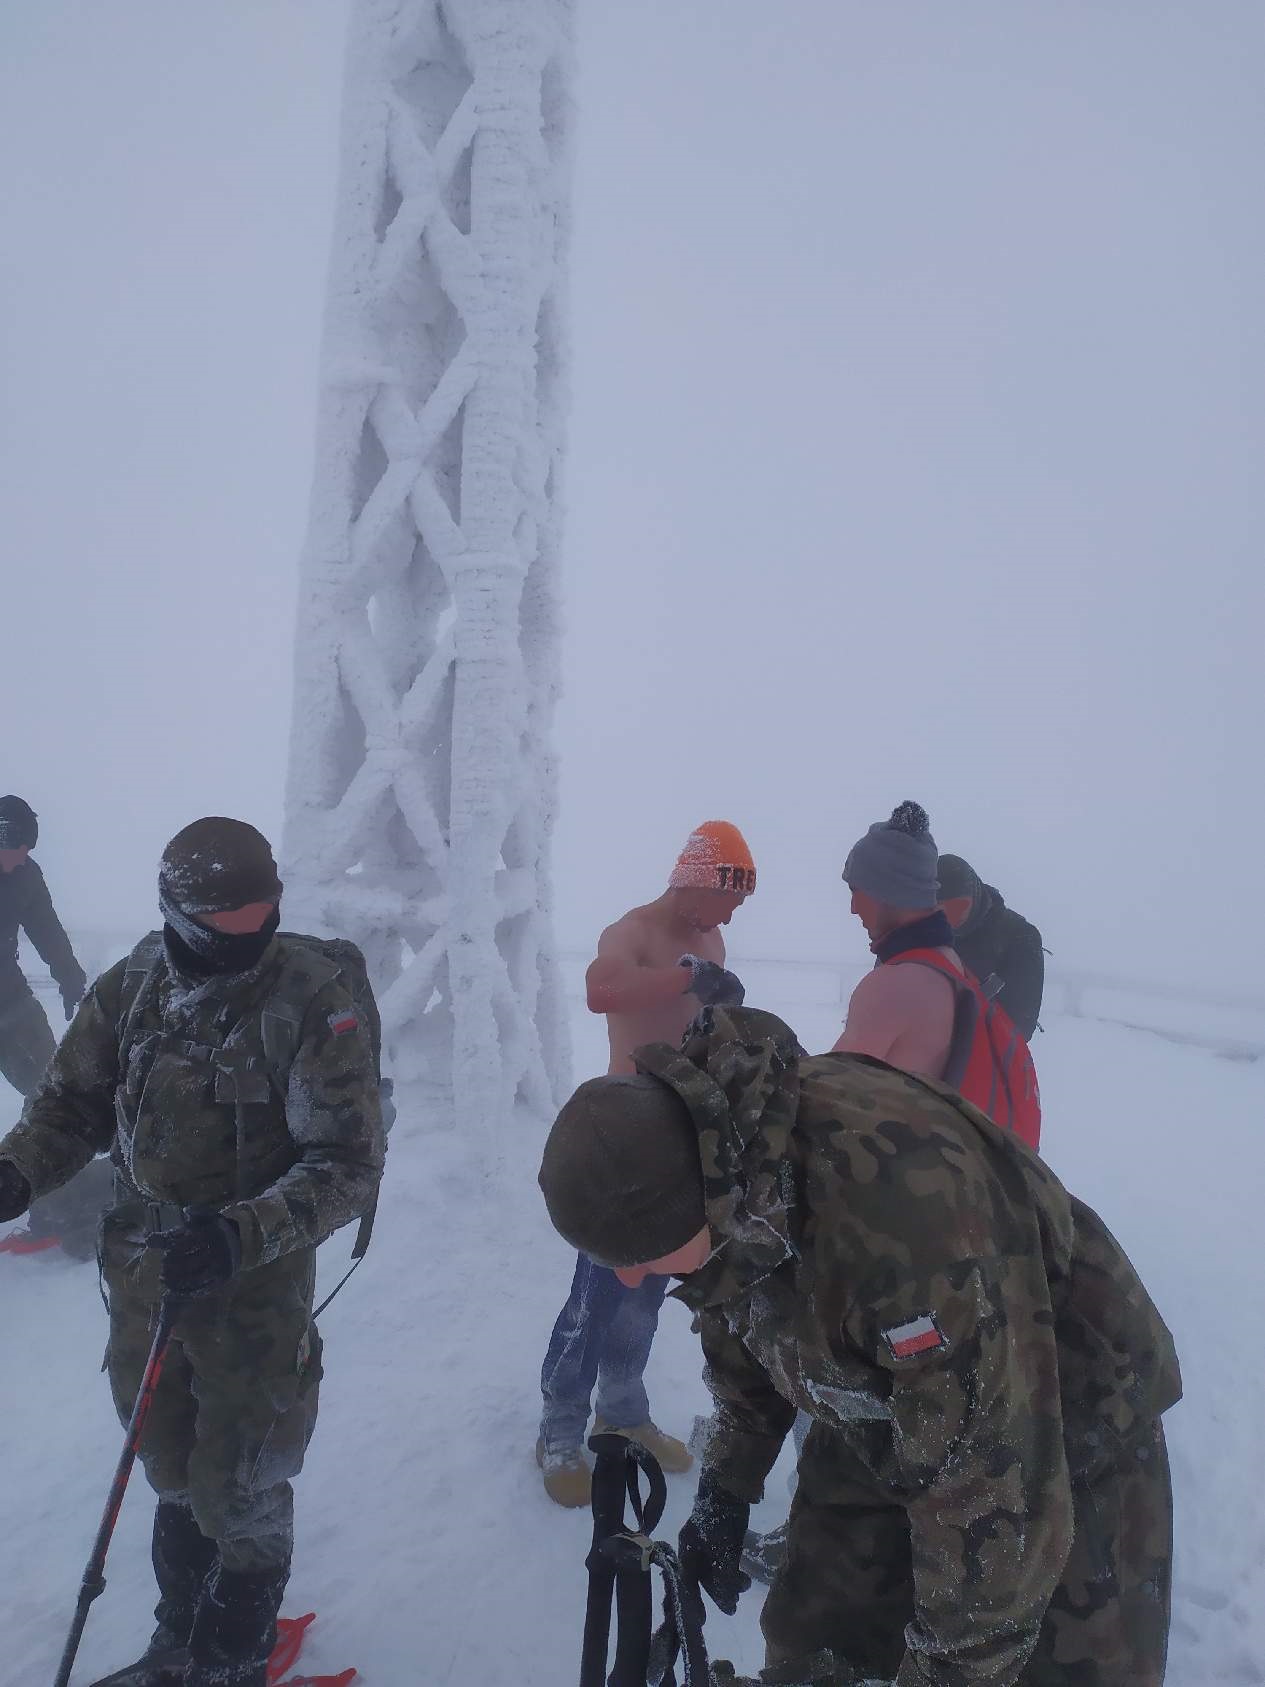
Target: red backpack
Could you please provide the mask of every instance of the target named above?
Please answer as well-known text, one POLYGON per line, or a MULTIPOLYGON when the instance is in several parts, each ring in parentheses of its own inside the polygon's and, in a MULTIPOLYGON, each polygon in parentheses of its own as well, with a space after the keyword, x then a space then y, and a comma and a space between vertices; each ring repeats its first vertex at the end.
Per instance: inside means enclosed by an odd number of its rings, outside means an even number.
POLYGON ((987 997, 974 975, 960 973, 940 950, 926 948, 908 951, 892 958, 886 965, 914 962, 940 972, 955 988, 955 1008, 952 1038, 943 1080, 1002 1128, 1013 1130, 1031 1149, 1039 1148, 1041 1109, 1037 1077, 1030 1050, 1003 1006, 987 997))

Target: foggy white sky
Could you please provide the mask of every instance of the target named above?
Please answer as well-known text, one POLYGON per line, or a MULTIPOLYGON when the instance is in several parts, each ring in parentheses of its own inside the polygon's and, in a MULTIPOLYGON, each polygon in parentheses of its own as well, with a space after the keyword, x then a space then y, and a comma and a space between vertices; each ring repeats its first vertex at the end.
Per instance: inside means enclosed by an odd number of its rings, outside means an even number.
MULTIPOLYGON (((761 892, 734 924, 735 948, 825 958, 852 937, 838 873, 852 838, 906 795, 925 802, 942 847, 959 849, 1039 924, 1060 961, 1261 989, 1251 931, 1265 809, 1260 791, 1263 244, 1257 179, 1265 144, 1265 14, 1255 0, 1069 0, 1049 8, 996 0, 803 3, 591 0, 583 9, 574 268, 574 406, 568 476, 566 697, 558 724, 566 802, 556 845, 562 939, 580 946, 633 899, 654 894, 690 825, 720 813, 746 828, 763 871, 761 892)), ((195 14, 152 0, 43 0, 0 21, 0 217, 6 253, 0 288, 0 498, 9 708, 0 786, 29 796, 45 822, 40 858, 71 918, 97 924, 150 923, 154 864, 165 837, 198 812, 233 811, 279 829, 295 572, 306 507, 346 6, 333 0, 227 0, 195 14)))

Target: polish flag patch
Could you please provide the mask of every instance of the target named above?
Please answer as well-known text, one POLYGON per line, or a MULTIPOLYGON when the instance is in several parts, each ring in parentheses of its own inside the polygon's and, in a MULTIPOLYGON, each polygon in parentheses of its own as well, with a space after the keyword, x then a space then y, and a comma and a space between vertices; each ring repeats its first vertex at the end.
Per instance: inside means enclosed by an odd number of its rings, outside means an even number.
POLYGON ((328 1023, 333 1034, 339 1036, 355 1031, 359 1028, 359 1018, 354 1012, 344 1011, 332 1014, 328 1018, 328 1023))
POLYGON ((926 1313, 918 1316, 901 1325, 891 1327, 882 1331, 883 1338, 893 1358, 897 1360, 908 1359, 927 1352, 942 1350, 948 1346, 948 1341, 932 1313, 926 1313))

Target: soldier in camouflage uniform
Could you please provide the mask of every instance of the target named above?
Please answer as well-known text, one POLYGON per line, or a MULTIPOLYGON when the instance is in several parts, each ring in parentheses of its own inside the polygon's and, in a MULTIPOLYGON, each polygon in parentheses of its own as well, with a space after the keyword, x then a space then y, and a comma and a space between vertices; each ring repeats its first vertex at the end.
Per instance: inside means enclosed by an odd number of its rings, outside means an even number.
POLYGON ((277 934, 281 885, 267 840, 240 821, 212 818, 187 826, 165 850, 159 875, 164 928, 92 985, 20 1124, 0 1144, 0 1217, 13 1217, 107 1149, 116 1167, 115 1203, 103 1220, 100 1249, 110 1313, 108 1368, 115 1403, 124 1422, 136 1396, 163 1293, 185 1297, 140 1453, 158 1497, 152 1550, 160 1597, 152 1646, 126 1681, 147 1687, 262 1687, 292 1552, 292 1478, 301 1468, 316 1416, 321 1347, 312 1317, 316 1244, 373 1206, 383 1164, 382 1125, 370 1037, 335 966, 303 939, 277 934))
POLYGON ((683 1276, 675 1295, 695 1311, 717 1411, 693 1513, 680 1538, 682 1562, 726 1611, 749 1583, 739 1566, 747 1519, 799 1409, 813 1417, 789 1525, 789 1552, 763 1609, 769 1682, 834 1684, 873 1680, 905 1687, 1159 1687, 1164 1674, 1169 1604, 1171 1494, 1160 1416, 1181 1394, 1172 1339, 1127 1258, 1095 1214, 1069 1194, 1037 1156, 946 1087, 854 1054, 807 1058, 780 1020, 752 1009, 708 1010, 678 1050, 656 1044, 637 1051, 638 1077, 590 1080, 561 1111, 545 1150, 540 1179, 554 1224, 567 1239, 635 1283, 650 1269, 683 1276))

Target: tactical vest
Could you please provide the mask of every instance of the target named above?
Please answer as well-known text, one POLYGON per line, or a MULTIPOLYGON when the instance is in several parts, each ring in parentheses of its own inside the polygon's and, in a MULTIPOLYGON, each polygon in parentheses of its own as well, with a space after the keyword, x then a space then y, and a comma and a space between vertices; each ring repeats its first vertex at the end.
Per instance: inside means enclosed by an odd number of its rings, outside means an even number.
MULTIPOLYGON (((142 939, 125 962, 120 1003, 118 1062, 120 1081, 115 1093, 116 1136, 112 1156, 124 1198, 217 1209, 262 1194, 299 1160, 301 1152, 289 1133, 286 1113, 289 1073, 299 1047, 304 1019, 314 997, 337 977, 364 1019, 376 1068, 380 1061, 380 1020, 360 951, 349 942, 278 933, 279 960, 242 995, 218 1004, 207 1003, 208 1015, 198 1023, 198 1041, 169 1031, 158 1003, 167 972, 163 935, 159 930, 142 939)), ((367 1247, 374 1217, 371 1211, 362 1221, 352 1257, 358 1262, 367 1247)), ((391 1118, 390 1083, 378 1077, 385 1114, 391 1118)))

